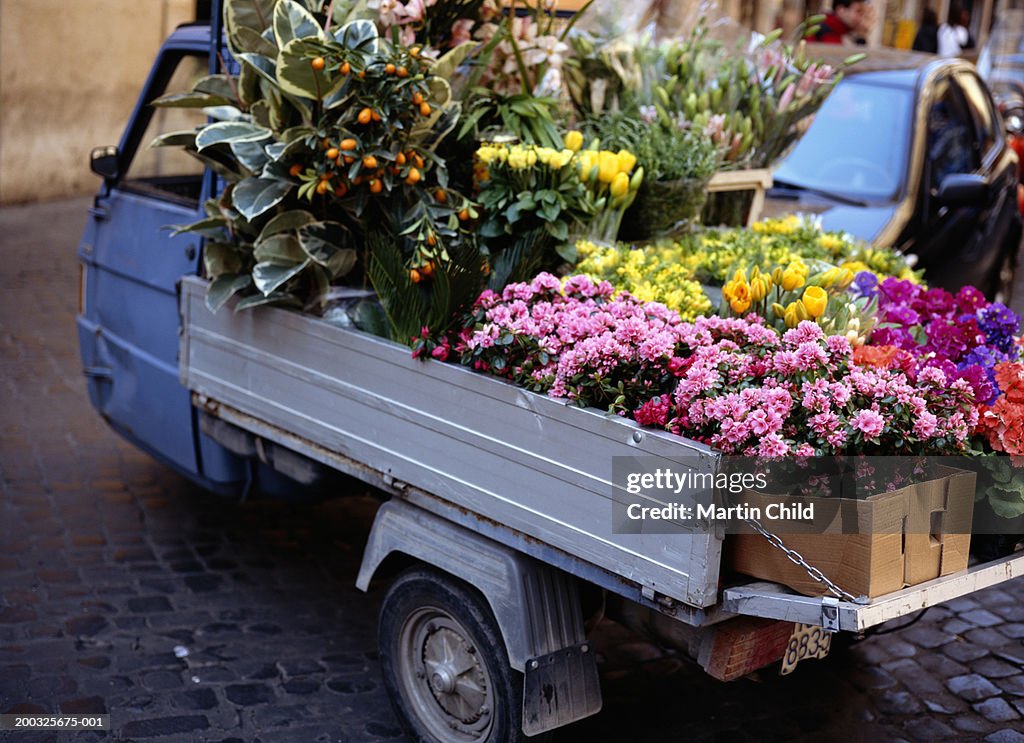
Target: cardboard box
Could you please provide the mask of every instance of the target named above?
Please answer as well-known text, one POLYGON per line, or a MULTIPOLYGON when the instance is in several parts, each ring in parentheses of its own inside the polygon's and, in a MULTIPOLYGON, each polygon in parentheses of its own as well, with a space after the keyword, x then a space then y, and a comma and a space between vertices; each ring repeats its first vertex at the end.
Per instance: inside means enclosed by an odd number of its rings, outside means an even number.
MULTIPOLYGON (((876 597, 967 568, 976 479, 975 473, 947 467, 936 467, 934 479, 862 499, 806 497, 798 500, 815 504, 816 521, 810 534, 807 524, 761 521, 768 530, 779 534, 785 545, 801 554, 809 564, 821 570, 829 579, 854 596, 876 597)), ((822 596, 828 591, 763 537, 753 531, 726 537, 725 567, 750 576, 783 584, 807 596, 822 596)), ((770 503, 794 502, 791 497, 749 492, 741 498, 763 514, 770 503)))

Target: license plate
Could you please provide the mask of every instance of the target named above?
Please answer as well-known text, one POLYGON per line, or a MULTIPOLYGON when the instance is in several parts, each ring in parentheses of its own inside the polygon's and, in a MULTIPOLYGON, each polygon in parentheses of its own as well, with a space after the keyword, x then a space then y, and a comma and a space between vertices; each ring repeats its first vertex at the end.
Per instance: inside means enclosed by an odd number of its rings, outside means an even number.
POLYGON ((783 656, 780 674, 785 675, 791 673, 800 661, 809 658, 825 658, 831 649, 832 633, 827 632, 820 626, 796 623, 783 656))

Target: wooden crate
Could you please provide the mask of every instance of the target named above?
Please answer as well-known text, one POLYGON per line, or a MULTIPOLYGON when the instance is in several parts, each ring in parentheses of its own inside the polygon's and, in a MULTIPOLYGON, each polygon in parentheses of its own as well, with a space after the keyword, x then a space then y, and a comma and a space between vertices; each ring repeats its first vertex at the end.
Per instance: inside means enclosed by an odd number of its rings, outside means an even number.
POLYGON ((760 217, 764 204, 766 191, 773 183, 770 169, 750 169, 748 170, 718 172, 712 177, 707 187, 708 193, 736 191, 754 190, 754 198, 746 219, 747 226, 757 221, 760 217))

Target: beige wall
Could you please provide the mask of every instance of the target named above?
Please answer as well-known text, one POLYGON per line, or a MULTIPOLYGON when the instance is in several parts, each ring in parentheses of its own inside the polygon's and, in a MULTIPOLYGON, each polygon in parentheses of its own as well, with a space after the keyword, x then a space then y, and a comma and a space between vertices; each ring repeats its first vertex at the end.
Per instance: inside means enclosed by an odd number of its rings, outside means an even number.
POLYGON ((86 193, 95 190, 99 181, 88 168, 88 154, 94 145, 116 144, 162 40, 177 24, 194 18, 194 0, 0 0, 0 203, 7 204, 86 193))

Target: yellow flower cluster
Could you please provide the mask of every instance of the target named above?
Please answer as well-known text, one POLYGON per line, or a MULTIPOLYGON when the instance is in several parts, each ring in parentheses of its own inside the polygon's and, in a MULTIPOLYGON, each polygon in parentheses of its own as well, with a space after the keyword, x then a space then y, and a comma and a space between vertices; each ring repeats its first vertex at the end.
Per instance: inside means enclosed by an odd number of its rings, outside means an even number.
POLYGON ((762 220, 750 226, 755 233, 771 235, 791 235, 798 231, 804 224, 800 217, 796 215, 789 215, 779 218, 762 220))
POLYGON ((863 326, 870 330, 870 323, 862 324, 860 314, 864 308, 849 302, 846 293, 854 278, 854 273, 848 269, 834 266, 811 275, 805 262, 796 262, 785 267, 776 266, 769 272, 763 272, 756 266, 748 272, 739 269, 723 287, 723 299, 732 314, 741 316, 749 312, 757 314, 778 327, 791 328, 806 320, 817 322, 830 332, 852 334, 851 341, 856 343, 863 326))
POLYGON ((678 260, 688 266, 698 278, 708 283, 724 283, 737 266, 758 266, 764 271, 776 266, 788 266, 796 262, 823 261, 854 273, 865 270, 875 273, 880 280, 890 276, 920 282, 920 274, 909 266, 904 256, 891 249, 874 248, 841 233, 825 233, 811 221, 791 215, 783 218, 763 220, 747 228, 703 231, 686 237, 674 244, 678 260))
MULTIPOLYGON (((777 267, 770 273, 762 274, 759 267, 754 266, 748 275, 741 269, 736 270, 732 279, 724 284, 722 289, 723 297, 734 314, 742 315, 752 308, 763 315, 767 299, 774 288, 777 298, 781 298, 783 292, 792 292, 804 286, 807 282, 808 267, 803 262, 795 261, 785 268, 777 267)), ((817 319, 825 311, 822 304, 821 312, 806 319, 817 319)))
POLYGON ((689 321, 709 313, 713 308, 712 303, 686 267, 671 259, 671 253, 663 248, 652 246, 641 249, 632 249, 627 245, 598 245, 589 241, 579 241, 576 247, 581 260, 576 270, 598 280, 607 280, 620 290, 627 291, 642 301, 652 301, 659 302, 678 312, 682 320, 689 321))
POLYGON ((523 170, 534 167, 539 163, 554 170, 559 170, 567 166, 573 159, 574 155, 573 151, 566 149, 560 150, 532 145, 518 145, 491 144, 481 146, 476 153, 477 161, 485 167, 489 167, 496 163, 504 164, 515 170, 523 170))

